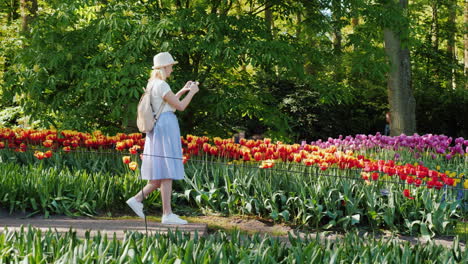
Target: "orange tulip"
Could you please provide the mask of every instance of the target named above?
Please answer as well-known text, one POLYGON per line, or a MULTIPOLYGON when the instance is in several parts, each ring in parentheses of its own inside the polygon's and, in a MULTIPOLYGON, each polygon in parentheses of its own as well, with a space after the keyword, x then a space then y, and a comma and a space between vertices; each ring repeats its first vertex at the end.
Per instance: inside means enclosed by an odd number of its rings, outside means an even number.
POLYGON ((364 180, 368 180, 369 178, 369 173, 365 172, 361 172, 361 178, 364 180))
POLYGON ((37 151, 34 153, 34 155, 37 159, 41 160, 45 157, 43 152, 37 151))
POLYGON ((116 150, 120 150, 118 151, 125 149, 126 147, 126 146, 125 142, 117 142, 116 145, 116 150))
POLYGON ((124 164, 128 164, 132 161, 131 160, 130 156, 124 156, 123 155, 122 160, 124 164))
POLYGON ((258 152, 257 151, 254 155, 254 159, 257 161, 258 161, 262 160, 263 156, 262 158, 262 153, 258 152))
POLYGON ((46 140, 42 143, 44 147, 51 147, 53 145, 53 141, 51 140, 46 140))
POLYGON ((266 161, 262 161, 261 165, 258 167, 263 169, 267 168, 271 168, 273 167, 275 163, 274 160, 264 160, 266 161))
POLYGON ((189 155, 183 155, 183 164, 186 164, 190 157, 189 155))
POLYGON ((210 148, 210 154, 214 156, 218 154, 218 148, 214 146, 210 148))
POLYGON ((53 153, 51 150, 49 150, 45 152, 44 155, 47 159, 48 158, 52 157, 53 153))
POLYGON ((138 163, 133 161, 134 162, 130 162, 129 164, 129 168, 134 171, 137 169, 138 165, 138 163))
POLYGON ((133 147, 129 149, 129 152, 132 154, 137 154, 137 149, 134 147, 133 147))

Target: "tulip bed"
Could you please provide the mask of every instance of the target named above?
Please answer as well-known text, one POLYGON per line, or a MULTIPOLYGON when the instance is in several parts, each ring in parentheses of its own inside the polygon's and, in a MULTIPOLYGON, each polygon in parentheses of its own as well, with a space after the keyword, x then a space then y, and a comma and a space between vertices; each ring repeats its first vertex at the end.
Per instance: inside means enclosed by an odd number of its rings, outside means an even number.
POLYGON ((363 239, 355 233, 351 233, 338 241, 316 238, 298 238, 290 236, 287 243, 269 236, 245 236, 238 232, 218 232, 205 237, 193 236, 179 232, 146 236, 140 233, 127 233, 123 241, 100 235, 90 237, 88 233, 84 239, 77 238, 75 233, 71 232, 61 234, 51 231, 43 232, 31 229, 14 232, 6 232, 0 235, 0 263, 424 263, 466 263, 468 259, 468 251, 462 251, 456 239, 450 249, 432 244, 411 246, 408 242, 402 243, 392 240, 363 239))
MULTIPOLYGON (((468 142, 457 138, 453 147, 447 137, 435 143, 428 144, 431 135, 404 137, 365 136, 360 135, 343 139, 330 139, 326 142, 318 142, 289 145, 269 140, 241 140, 240 144, 236 144, 230 139, 199 137, 189 135, 182 139, 184 150, 183 161, 186 165, 186 181, 175 184, 174 204, 187 205, 204 212, 214 212, 226 215, 239 214, 255 215, 308 228, 338 228, 344 231, 356 226, 376 228, 384 227, 400 232, 430 236, 450 232, 460 220, 466 219, 468 198, 468 182, 465 178, 467 157, 463 149, 468 142)), ((115 211, 126 210, 124 201, 141 187, 141 182, 137 178, 139 163, 144 144, 141 134, 120 134, 110 137, 97 132, 90 134, 73 131, 43 131, 0 129, 0 173, 5 176, 0 181, 0 206, 12 212, 20 210, 34 213, 78 215, 92 215, 115 211)), ((157 192, 147 201, 157 209, 160 205, 157 192)))

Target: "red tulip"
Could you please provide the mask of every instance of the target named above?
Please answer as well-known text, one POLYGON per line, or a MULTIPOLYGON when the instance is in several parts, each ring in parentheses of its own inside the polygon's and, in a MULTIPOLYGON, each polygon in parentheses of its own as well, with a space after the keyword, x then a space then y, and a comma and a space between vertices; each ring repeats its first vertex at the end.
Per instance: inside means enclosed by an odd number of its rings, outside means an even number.
POLYGON ((190 158, 190 156, 188 155, 183 155, 183 164, 186 164, 187 162, 190 158))
POLYGON ((214 146, 212 147, 210 147, 209 153, 214 156, 218 154, 218 148, 214 146))
POLYGON ((257 161, 259 161, 263 159, 262 154, 263 153, 257 152, 254 154, 254 159, 257 161))
POLYGON ((125 156, 121 158, 123 159, 122 160, 124 164, 128 164, 132 161, 131 160, 130 156, 125 156))
POLYGON ((406 189, 404 189, 403 194, 403 195, 409 199, 414 199, 414 197, 411 197, 411 195, 410 190, 406 189))
POLYGON ((37 151, 34 153, 34 155, 37 159, 41 160, 45 157, 43 152, 37 151))
POLYGON ((134 155, 135 154, 137 154, 137 149, 135 147, 135 146, 131 148, 130 147, 129 152, 134 155))
POLYGON ((51 150, 49 150, 45 152, 44 155, 47 159, 48 158, 52 157, 53 153, 51 150))
POLYGON ((419 179, 415 179, 414 182, 417 187, 418 187, 422 184, 422 180, 418 178, 419 179))

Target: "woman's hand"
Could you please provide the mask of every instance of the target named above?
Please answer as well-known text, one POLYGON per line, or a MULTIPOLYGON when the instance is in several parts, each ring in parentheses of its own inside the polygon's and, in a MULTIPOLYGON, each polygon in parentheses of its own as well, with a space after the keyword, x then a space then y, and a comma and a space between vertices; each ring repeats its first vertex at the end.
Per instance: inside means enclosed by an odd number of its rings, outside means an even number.
POLYGON ((193 82, 194 81, 189 80, 191 81, 187 81, 187 82, 181 90, 181 91, 186 92, 190 91, 190 87, 193 82))
POLYGON ((196 82, 192 82, 190 86, 190 91, 194 92, 192 93, 197 93, 199 90, 198 84, 200 83, 196 82))
POLYGON ((193 82, 192 81, 188 81, 184 86, 183 88, 179 90, 175 96, 176 96, 179 100, 181 96, 190 91, 190 87, 193 82))

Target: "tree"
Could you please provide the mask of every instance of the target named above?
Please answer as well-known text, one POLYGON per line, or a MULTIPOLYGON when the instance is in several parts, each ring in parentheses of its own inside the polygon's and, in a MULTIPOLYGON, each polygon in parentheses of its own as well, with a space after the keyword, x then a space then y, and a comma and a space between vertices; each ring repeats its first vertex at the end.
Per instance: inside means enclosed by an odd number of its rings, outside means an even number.
POLYGON ((415 110, 416 102, 412 92, 411 79, 411 67, 410 54, 408 46, 408 23, 404 15, 408 10, 408 0, 399 0, 399 3, 394 0, 392 0, 388 7, 389 9, 400 14, 398 21, 405 21, 407 22, 396 26, 384 28, 384 34, 385 50, 389 58, 390 68, 387 85, 389 102, 391 115, 391 135, 396 136, 402 133, 409 134, 416 132, 416 123, 415 110))
POLYGON ((29 29, 29 25, 36 15, 38 8, 37 0, 20 0, 21 17, 22 21, 22 31, 23 33, 27 33, 29 29))
POLYGON ((449 16, 447 26, 447 52, 447 56, 450 60, 448 62, 451 68, 450 74, 448 82, 448 87, 451 89, 455 88, 455 66, 456 62, 455 49, 455 37, 457 29, 456 24, 457 2, 456 0, 449 0, 448 3, 449 16))

